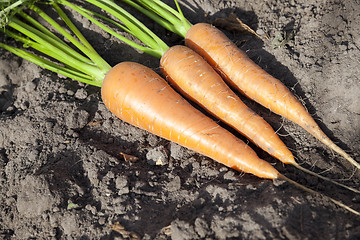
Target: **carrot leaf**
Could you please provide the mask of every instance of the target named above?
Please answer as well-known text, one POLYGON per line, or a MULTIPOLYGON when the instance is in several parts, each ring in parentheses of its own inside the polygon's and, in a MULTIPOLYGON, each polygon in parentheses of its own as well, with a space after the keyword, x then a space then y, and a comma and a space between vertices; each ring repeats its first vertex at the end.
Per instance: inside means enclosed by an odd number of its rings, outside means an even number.
POLYGON ((135 3, 135 1, 131 0, 120 0, 122 1, 138 10, 148 17, 168 30, 177 34, 180 36, 185 37, 186 33, 190 29, 192 25, 184 16, 177 1, 178 0, 174 0, 177 8, 177 11, 166 4, 159 0, 136 0, 139 4, 135 3))
POLYGON ((160 58, 169 47, 157 36, 151 31, 143 24, 125 10, 111 0, 85 0, 88 2, 107 12, 112 18, 105 16, 102 14, 97 13, 76 5, 66 0, 58 0, 59 3, 67 6, 76 11, 104 30, 105 31, 129 45, 139 50, 156 57, 160 58), (139 44, 125 37, 118 33, 112 28, 107 25, 107 24, 111 24, 132 35, 141 41, 145 46, 139 44), (106 24, 100 21, 100 19, 108 23, 106 24))
POLYGON ((17 55, 42 67, 55 72, 79 81, 96 86, 101 86, 106 73, 111 69, 110 65, 98 54, 65 13, 57 4, 57 0, 43 0, 39 1, 33 0, 20 0, 16 1, 9 1, 6 6, 4 3, 0 3, 2 25, 1 32, 19 42, 22 42, 24 48, 33 48, 34 52, 22 49, 0 42, 0 47, 5 49, 17 55), (47 14, 38 6, 38 2, 44 3, 51 6, 68 28, 63 28, 60 24, 47 14), (46 27, 44 23, 54 29, 72 44, 71 46, 62 40, 46 27), (36 19, 25 13, 25 10, 32 10, 38 17, 43 19, 45 22, 41 23, 36 19))

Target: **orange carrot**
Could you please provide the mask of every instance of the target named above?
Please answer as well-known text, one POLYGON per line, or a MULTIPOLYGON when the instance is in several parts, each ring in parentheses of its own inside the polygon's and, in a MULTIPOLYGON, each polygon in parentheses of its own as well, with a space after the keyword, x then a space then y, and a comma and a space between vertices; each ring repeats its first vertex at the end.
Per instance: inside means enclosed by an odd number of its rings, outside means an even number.
POLYGON ((238 131, 258 146, 279 160, 286 164, 290 164, 307 173, 345 188, 354 192, 360 193, 360 191, 313 172, 299 165, 295 160, 293 155, 268 123, 243 103, 239 98, 226 84, 211 66, 199 55, 192 50, 184 46, 173 46, 163 56, 160 61, 161 69, 169 83, 189 99, 203 107, 207 111, 238 131))
POLYGON ((282 82, 267 73, 257 65, 222 32, 209 24, 203 23, 199 23, 190 28, 187 32, 185 39, 186 45, 193 49, 205 58, 223 77, 230 85, 236 88, 249 98, 268 108, 272 111, 296 123, 333 150, 342 156, 355 166, 360 169, 360 164, 353 159, 343 150, 330 140, 303 106, 282 82))
POLYGON ((269 124, 261 117, 244 104, 240 99, 226 84, 223 80, 209 64, 199 55, 192 50, 184 46, 179 45, 170 48, 162 57, 160 63, 162 71, 171 85, 181 92, 184 95, 201 106, 206 110, 232 127, 244 135, 250 140, 271 155, 287 164, 296 164, 294 157, 269 124))
POLYGON ((107 108, 119 118, 133 125, 169 140, 209 157, 227 166, 244 172, 251 173, 259 177, 273 179, 280 177, 278 171, 265 161, 259 159, 255 152, 246 144, 221 127, 192 106, 169 86, 163 78, 150 69, 140 64, 129 62, 122 62, 110 70, 105 77, 101 90, 102 99, 107 108))
MULTIPOLYGON (((71 42, 71 46, 56 36, 42 24, 19 10, 12 15, 4 33, 38 51, 39 56, 25 50, 2 43, 0 43, 0 47, 4 48, 40 66, 88 84, 101 87, 102 97, 105 104, 112 112, 123 120, 167 139, 178 143, 195 151, 210 157, 232 168, 253 174, 263 178, 275 179, 279 176, 278 171, 267 162, 258 158, 255 152, 246 144, 218 125, 212 120, 196 109, 170 87, 168 83, 152 70, 139 64, 127 62, 121 63, 113 68, 100 56, 57 4, 52 2, 53 9, 68 27, 65 29, 52 18, 35 5, 32 5, 32 9, 63 36, 71 42), (12 28, 20 32, 18 33, 11 31, 12 28), (17 18, 18 14, 23 18, 17 18)), ((70 8, 76 6, 69 3, 70 8)))
MULTIPOLYGON (((275 112, 298 123, 315 136, 341 154, 357 167, 360 165, 332 142, 322 131, 300 103, 281 82, 265 73, 261 68, 256 65, 243 53, 221 32, 208 24, 198 24, 194 26, 184 17, 176 0, 175 1, 178 12, 160 0, 135 0, 139 3, 132 0, 121 0, 135 8, 169 30, 185 38, 186 44, 202 55, 212 66, 222 74, 229 84, 238 89, 254 100, 268 107, 275 112), (230 79, 237 79, 236 83, 230 79), (232 75, 226 73, 228 70, 232 75)), ((201 60, 189 51, 184 49, 182 54, 179 46, 167 51, 163 56, 161 62, 162 69, 170 82, 189 98, 196 102, 208 111, 239 131, 264 150, 285 163, 289 163, 303 171, 358 193, 359 190, 351 188, 315 173, 299 165, 294 159, 292 155, 276 135, 268 124, 262 122, 260 118, 245 110, 247 108, 232 92, 218 84, 212 81, 220 77, 208 77, 212 74, 201 60)))

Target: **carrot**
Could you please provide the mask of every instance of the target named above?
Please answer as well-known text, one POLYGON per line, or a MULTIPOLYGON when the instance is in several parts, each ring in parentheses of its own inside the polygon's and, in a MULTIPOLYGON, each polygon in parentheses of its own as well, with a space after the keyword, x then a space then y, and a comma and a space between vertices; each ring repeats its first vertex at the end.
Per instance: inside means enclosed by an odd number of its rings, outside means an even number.
MULTIPOLYGON (((237 130, 244 135, 250 140, 273 156, 279 159, 285 163, 295 163, 294 157, 269 124, 262 118, 245 105, 240 99, 227 85, 216 71, 199 55, 188 47, 182 46, 175 46, 170 48, 159 38, 154 35, 148 35, 156 40, 156 44, 140 38, 139 32, 151 32, 147 28, 140 23, 136 18, 132 17, 131 22, 123 24, 122 29, 127 27, 133 29, 129 32, 158 54, 152 56, 160 57, 160 66, 163 73, 172 86, 209 112, 237 130), (141 28, 132 25, 134 23, 141 28)), ((116 16, 120 20, 124 22, 122 10, 119 6, 112 4, 110 8, 107 4, 111 4, 106 0, 95 1, 89 0, 88 1, 116 16)), ((88 18, 95 23, 99 24, 103 29, 113 34, 107 27, 98 22, 83 10, 71 4, 64 2, 64 4, 76 9, 79 13, 88 18)), ((122 36, 119 40, 125 40, 122 36)), ((140 50, 144 49, 133 46, 140 50)), ((126 16, 130 19, 130 15, 126 16)))
POLYGON ((355 166, 360 169, 360 164, 334 143, 326 135, 320 128, 312 117, 300 102, 281 81, 273 77, 262 69, 256 64, 241 50, 218 29, 208 24, 203 23, 199 23, 190 28, 186 35, 185 39, 186 45, 193 49, 201 55, 216 69, 217 69, 228 83, 239 90, 246 96, 274 112, 294 122, 303 128, 331 149, 338 153, 355 166), (209 39, 204 41, 205 37, 209 39))
POLYGON ((222 163, 227 166, 244 172, 251 173, 259 177, 273 179, 278 178, 279 174, 269 163, 259 159, 254 151, 246 144, 234 136, 196 109, 170 87, 167 82, 152 70, 139 64, 128 62, 122 62, 117 65, 108 72, 102 85, 101 92, 103 101, 107 108, 122 120, 157 135, 200 153, 222 163))
POLYGON ((77 36, 78 40, 35 5, 30 5, 31 9, 38 13, 42 18, 65 37, 85 55, 80 54, 34 19, 21 11, 16 12, 3 30, 5 34, 37 50, 47 56, 53 57, 65 65, 61 65, 27 51, 1 43, 0 46, 20 56, 48 69, 74 78, 82 82, 101 87, 102 100, 109 110, 121 119, 133 125, 141 128, 166 139, 173 141, 216 160, 234 169, 253 174, 261 178, 275 179, 279 176, 279 172, 267 162, 258 158, 256 154, 250 147, 195 108, 176 92, 171 87, 168 83, 152 70, 137 63, 126 62, 120 63, 112 68, 99 56, 57 4, 53 2, 52 6, 74 34, 77 36), (10 28, 16 29, 18 33, 12 32, 10 28))
POLYGON ((313 172, 299 165, 295 160, 293 155, 279 137, 270 125, 261 117, 245 105, 240 99, 225 83, 210 65, 205 62, 203 58, 190 49, 184 46, 173 46, 163 56, 160 61, 161 69, 169 83, 189 99, 195 102, 201 106, 206 110, 245 136, 251 141, 268 153, 286 164, 290 164, 307 173, 345 188, 354 192, 360 193, 360 191, 313 172))
POLYGON ((187 96, 187 98, 197 103, 212 114, 232 127, 245 136, 254 143, 274 157, 287 164, 295 164, 294 157, 269 124, 261 117, 244 104, 240 99, 226 84, 223 80, 207 62, 199 55, 192 50, 184 46, 179 45, 170 48, 161 58, 160 63, 161 69, 164 74, 171 85, 187 96))
POLYGON ((220 73, 228 84, 237 89, 246 96, 274 112, 296 123, 331 149, 343 157, 357 168, 360 169, 360 164, 328 138, 304 107, 288 89, 283 83, 266 72, 257 65, 227 37, 219 30, 209 24, 204 23, 200 23, 193 25, 184 17, 176 0, 175 1, 178 12, 159 0, 137 0, 143 7, 130 0, 122 0, 140 11, 167 29, 185 38, 185 44, 205 58, 210 64, 216 70, 220 73))
POLYGON ((42 18, 71 42, 84 55, 80 54, 71 47, 34 19, 22 11, 17 11, 15 15, 11 17, 3 32, 9 36, 43 53, 46 57, 41 57, 27 51, 1 43, 0 46, 32 62, 48 69, 101 88, 103 102, 113 113, 123 120, 159 136, 178 143, 195 151, 210 157, 232 168, 252 174, 262 178, 276 179, 279 175, 278 171, 267 162, 258 158, 255 152, 246 144, 221 127, 190 104, 170 87, 168 83, 152 70, 139 64, 127 62, 121 63, 112 68, 100 57, 57 4, 53 2, 52 6, 76 36, 78 40, 34 4, 29 7, 39 14, 42 18), (57 59, 60 63, 49 61, 48 56, 57 59), (11 28, 19 32, 12 32, 11 28))

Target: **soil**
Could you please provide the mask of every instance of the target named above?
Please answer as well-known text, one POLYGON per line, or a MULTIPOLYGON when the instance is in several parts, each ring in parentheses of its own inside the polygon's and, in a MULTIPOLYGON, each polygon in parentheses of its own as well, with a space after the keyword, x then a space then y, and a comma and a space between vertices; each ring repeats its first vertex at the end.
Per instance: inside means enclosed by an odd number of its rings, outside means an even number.
MULTIPOLYGON (((359 217, 340 208, 324 197, 309 194, 287 183, 260 179, 251 175, 237 172, 200 155, 123 122, 110 113, 102 103, 99 89, 79 83, 43 69, 0 49, 0 239, 304 239, 360 239, 359 217)), ((259 34, 268 38, 260 39, 256 36, 223 29, 252 59, 272 75, 278 78, 298 96, 326 133, 340 146, 360 162, 360 34, 360 3, 356 0, 340 0, 318 1, 313 0, 249 1, 241 0, 219 1, 181 1, 186 16, 192 23, 212 21, 217 17, 226 17, 232 13, 259 34)), ((278 132, 303 166, 356 188, 360 185, 360 173, 342 158, 332 152, 299 127, 244 98, 246 103, 265 118, 278 132)), ((158 60, 136 51, 97 29, 93 24, 75 15, 74 19, 101 55, 112 64, 126 60, 136 61, 158 70, 158 60)), ((285 175, 305 185, 345 203, 360 211, 360 196, 303 173, 290 166, 285 166, 249 143, 262 158, 270 162, 285 175)), ((143 18, 149 27, 171 44, 184 43, 180 38, 160 28, 143 18)))

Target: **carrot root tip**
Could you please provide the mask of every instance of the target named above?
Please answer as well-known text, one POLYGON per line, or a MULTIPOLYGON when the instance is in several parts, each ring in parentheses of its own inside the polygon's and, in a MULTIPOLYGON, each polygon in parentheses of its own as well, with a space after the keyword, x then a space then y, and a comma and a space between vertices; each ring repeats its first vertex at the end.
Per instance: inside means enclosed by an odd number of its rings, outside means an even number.
POLYGON ((341 202, 330 197, 320 193, 305 186, 292 180, 281 174, 277 177, 281 180, 284 180, 307 192, 315 195, 324 197, 326 198, 338 206, 356 215, 360 216, 360 212, 355 210, 341 202))
POLYGON ((344 188, 348 190, 353 192, 358 193, 360 194, 360 190, 354 188, 338 182, 334 180, 316 173, 299 165, 300 164, 293 164, 293 166, 306 173, 319 178, 325 181, 331 182, 332 183, 336 185, 344 188))

